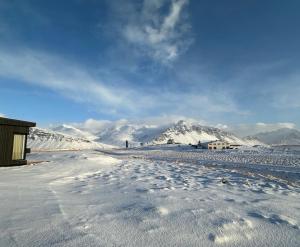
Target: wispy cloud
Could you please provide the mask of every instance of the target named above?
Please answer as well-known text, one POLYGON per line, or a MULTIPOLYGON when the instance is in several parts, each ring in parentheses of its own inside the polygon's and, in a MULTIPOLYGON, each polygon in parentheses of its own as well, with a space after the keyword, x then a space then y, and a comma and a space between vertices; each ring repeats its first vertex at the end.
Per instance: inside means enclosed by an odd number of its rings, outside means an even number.
POLYGON ((113 48, 109 47, 105 54, 107 63, 88 68, 83 66, 80 62, 69 61, 61 55, 20 46, 16 49, 8 49, 0 46, 0 76, 4 78, 12 78, 25 83, 52 90, 70 99, 88 104, 94 110, 115 117, 146 117, 164 114, 168 116, 184 115, 190 117, 199 117, 203 116, 207 119, 213 114, 225 113, 244 114, 239 108, 233 98, 227 91, 216 88, 208 89, 209 81, 199 88, 199 72, 195 76, 197 82, 184 90, 178 89, 178 85, 182 84, 186 85, 190 78, 176 78, 174 65, 170 70, 173 78, 169 78, 165 81, 150 70, 141 68, 140 64, 147 63, 153 60, 165 65, 173 62, 187 49, 191 41, 190 36, 190 30, 186 10, 189 0, 144 0, 139 6, 138 2, 125 0, 121 2, 109 1, 113 11, 113 17, 117 17, 113 25, 110 21, 106 24, 112 27, 111 31, 121 34, 122 40, 114 39, 113 48), (127 52, 124 60, 120 61, 119 43, 126 43, 127 52), (147 80, 156 82, 150 86, 146 84, 147 80), (131 54, 138 49, 137 56, 131 54), (147 56, 146 61, 139 56, 147 56), (133 61, 128 63, 126 59, 133 61))
POLYGON ((71 62, 56 55, 29 49, 10 51, 6 49, 0 49, 0 76, 6 78, 12 78, 28 84, 50 89, 76 101, 83 102, 95 106, 100 112, 117 116, 146 116, 153 115, 156 111, 160 114, 177 115, 183 114, 189 116, 194 116, 233 112, 233 113, 242 114, 231 97, 226 92, 217 90, 211 91, 208 90, 196 91, 195 90, 183 92, 169 88, 162 88, 158 87, 152 88, 138 87, 134 87, 129 83, 125 86, 118 85, 114 80, 120 75, 113 75, 101 77, 101 73, 96 76, 88 70, 78 64, 71 62))
MULTIPOLYGON (((140 128, 146 127, 151 128, 166 128, 173 124, 177 123, 179 120, 183 120, 189 123, 194 124, 199 124, 203 126, 213 126, 220 129, 233 133, 241 137, 249 136, 250 135, 254 135, 258 133, 274 131, 282 128, 297 129, 296 124, 288 122, 282 123, 281 122, 275 123, 262 123, 262 122, 251 124, 246 124, 228 125, 220 123, 216 124, 199 118, 190 118, 183 115, 160 115, 160 116, 141 118, 130 119, 108 120, 88 119, 84 122, 70 123, 66 123, 79 128, 88 131, 92 133, 96 134, 108 128, 119 128, 120 126, 129 125, 140 128)), ((50 127, 55 127, 51 125, 50 127)))
POLYGON ((205 125, 207 122, 199 118, 193 117, 195 118, 189 117, 187 117, 183 115, 177 115, 163 114, 163 115, 148 117, 141 119, 135 119, 134 122, 140 124, 144 125, 157 126, 163 126, 176 123, 181 120, 183 120, 189 122, 201 124, 205 125))
POLYGON ((296 124, 289 122, 269 123, 257 122, 259 123, 251 124, 240 124, 232 126, 226 126, 226 129, 235 133, 241 136, 253 135, 262 132, 267 132, 277 130, 283 128, 291 128, 289 129, 297 128, 296 124))
MULTIPOLYGON (((86 119, 86 121, 79 123, 67 123, 78 128, 83 129, 96 134, 105 129, 115 127, 126 125, 130 125, 134 126, 143 127, 158 128, 167 127, 172 124, 176 123, 180 120, 186 121, 190 123, 195 123, 204 125, 208 125, 208 123, 200 119, 194 118, 189 118, 185 116, 179 115, 159 115, 161 116, 150 117, 135 119, 121 119, 113 121, 109 120, 86 119)), ((52 127, 54 126, 49 126, 52 127)))
POLYGON ((191 39, 189 34, 190 30, 190 26, 186 18, 187 14, 183 13, 185 7, 188 3, 188 0, 144 0, 140 8, 137 3, 122 2, 120 5, 113 4, 113 10, 120 19, 120 22, 118 23, 121 36, 131 45, 135 48, 138 49, 140 54, 143 54, 163 64, 168 64, 177 59, 179 55, 185 51, 191 43, 191 39))
POLYGON ((300 74, 296 73, 286 78, 281 78, 274 83, 272 87, 269 88, 265 91, 270 95, 272 95, 271 99, 271 103, 275 108, 282 109, 300 109, 300 74))
POLYGON ((243 66, 243 68, 238 68, 233 78, 230 78, 230 82, 233 82, 237 90, 243 94, 250 93, 265 106, 270 106, 274 109, 280 110, 289 109, 295 109, 300 108, 300 97, 298 96, 300 93, 300 74, 298 70, 293 68, 292 61, 286 60, 281 60, 277 61, 273 61, 268 63, 257 63, 254 65, 243 66))
POLYGON ((105 82, 98 78, 97 79, 93 78, 87 70, 76 64, 65 60, 58 56, 48 54, 44 52, 27 49, 23 49, 20 51, 8 52, 3 49, 0 49, 0 76, 19 80, 23 82, 51 89, 67 97, 81 102, 85 102, 97 105, 109 106, 111 110, 117 109, 121 104, 126 109, 131 107, 131 102, 124 99, 127 93, 118 89, 109 87, 105 82))
MULTIPOLYGON (((113 121, 107 120, 99 120, 90 118, 83 122, 79 123, 71 123, 71 125, 79 128, 88 130, 93 133, 97 133, 106 128, 112 125, 113 121)), ((49 126, 52 127, 54 126, 49 126)))

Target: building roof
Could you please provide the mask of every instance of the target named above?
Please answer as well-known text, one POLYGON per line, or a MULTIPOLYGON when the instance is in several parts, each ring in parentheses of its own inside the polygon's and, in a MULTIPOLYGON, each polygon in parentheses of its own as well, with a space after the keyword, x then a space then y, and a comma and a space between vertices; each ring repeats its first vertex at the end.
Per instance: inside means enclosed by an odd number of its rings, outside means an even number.
POLYGON ((217 141, 219 140, 211 140, 209 141, 201 142, 201 144, 207 144, 212 143, 217 141))
POLYGON ((228 144, 228 142, 220 140, 214 140, 212 141, 202 142, 201 145, 205 145, 213 143, 219 143, 219 142, 228 144))
POLYGON ((25 121, 13 119, 6 118, 0 117, 0 125, 19 126, 17 127, 35 127, 36 125, 36 123, 32 122, 25 121))

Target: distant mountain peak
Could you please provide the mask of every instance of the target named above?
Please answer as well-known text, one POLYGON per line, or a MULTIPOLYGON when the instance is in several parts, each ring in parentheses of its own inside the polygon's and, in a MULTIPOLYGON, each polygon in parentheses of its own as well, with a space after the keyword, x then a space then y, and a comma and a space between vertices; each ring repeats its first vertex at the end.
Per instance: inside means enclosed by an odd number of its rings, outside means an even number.
POLYGON ((276 130, 265 132, 259 133, 252 136, 246 137, 249 138, 254 138, 260 141, 270 145, 300 145, 300 133, 297 129, 289 128, 282 128, 276 130))
POLYGON ((247 141, 239 138, 233 134, 214 127, 204 126, 198 123, 192 122, 188 122, 181 120, 176 123, 168 128, 153 140, 153 143, 159 144, 166 143, 169 139, 173 139, 176 143, 190 144, 188 143, 195 144, 199 141, 203 142, 210 141, 219 140, 226 141, 230 143, 245 145, 250 145, 247 141))

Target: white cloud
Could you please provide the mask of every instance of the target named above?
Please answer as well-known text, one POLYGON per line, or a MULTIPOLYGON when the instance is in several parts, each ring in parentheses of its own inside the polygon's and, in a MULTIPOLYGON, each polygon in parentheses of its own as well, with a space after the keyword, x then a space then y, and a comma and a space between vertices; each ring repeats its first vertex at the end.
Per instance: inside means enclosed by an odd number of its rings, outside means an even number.
POLYGON ((253 135, 262 132, 267 132, 277 130, 283 128, 291 128, 289 129, 297 128, 296 124, 288 122, 280 123, 282 122, 276 123, 269 123, 257 122, 259 123, 251 124, 241 124, 229 127, 228 130, 241 136, 253 135))
POLYGON ((93 78, 87 70, 76 64, 65 60, 58 56, 48 54, 44 52, 25 49, 21 51, 9 52, 4 49, 0 49, 0 76, 8 78, 12 78, 20 80, 24 82, 38 86, 45 87, 60 93, 67 97, 81 102, 85 102, 105 107, 110 106, 112 111, 117 110, 122 104, 122 108, 129 109, 132 107, 130 100, 127 99, 128 90, 122 90, 122 88, 114 88, 100 79, 93 78))
POLYGON ((235 134, 241 137, 252 135, 263 132, 267 132, 277 130, 283 128, 297 129, 296 124, 287 122, 285 123, 264 123, 260 122, 253 124, 248 124, 228 125, 221 123, 216 124, 199 118, 193 118, 187 117, 183 115, 165 115, 167 114, 153 117, 131 119, 107 120, 87 119, 86 121, 77 123, 67 123, 80 129, 96 134, 108 128, 114 128, 123 127, 124 125, 128 125, 135 126, 140 128, 144 127, 153 128, 165 128, 181 120, 183 120, 191 124, 199 124, 203 126, 212 126, 235 134))
POLYGON ((223 130, 227 130, 229 128, 228 125, 219 123, 215 125, 215 127, 223 130))
POLYGON ((97 133, 102 130, 106 128, 112 124, 113 122, 114 121, 106 120, 98 120, 90 118, 91 119, 88 119, 82 123, 71 123, 71 125, 79 128, 88 130, 93 133, 97 133))
MULTIPOLYGON (((148 127, 157 128, 166 127, 171 124, 177 123, 180 119, 190 123, 195 123, 204 125, 208 125, 208 123, 200 119, 194 118, 190 118, 185 116, 179 115, 161 115, 154 117, 149 117, 137 119, 121 119, 113 121, 109 120, 105 120, 89 119, 81 123, 67 123, 73 126, 90 132, 96 134, 108 128, 123 126, 126 124, 136 126, 143 127, 147 126, 148 127)), ((55 126, 50 126, 53 127, 55 126)))
POLYGON ((188 0, 162 0, 158 1, 148 0, 144 0, 141 10, 135 7, 131 7, 130 16, 128 16, 128 12, 122 13, 127 16, 126 23, 121 31, 124 38, 131 44, 135 45, 149 56, 158 61, 164 64, 167 64, 175 60, 179 54, 185 51, 191 42, 191 41, 188 37, 189 26, 182 14, 184 7, 188 4, 188 0), (166 5, 169 9, 167 13, 163 12, 166 5))
POLYGON ((148 117, 146 118, 133 120, 134 123, 146 125, 157 126, 162 126, 172 124, 182 120, 192 123, 197 123, 202 124, 204 125, 208 123, 203 120, 198 118, 194 118, 188 117, 181 115, 171 115, 163 114, 163 115, 152 117, 148 117))
POLYGON ((260 98, 261 101, 268 106, 270 106, 279 110, 295 109, 300 108, 300 77, 299 70, 291 70, 292 66, 291 61, 285 60, 280 60, 267 63, 261 63, 250 66, 245 66, 239 70, 234 79, 235 83, 240 86, 239 90, 245 90, 255 92, 255 97, 260 98), (241 86, 242 82, 245 86, 241 86), (249 89, 249 84, 251 86, 249 89))
POLYGON ((208 116, 209 114, 222 113, 234 113, 240 115, 247 115, 248 112, 240 110, 233 100, 231 96, 225 91, 220 91, 216 89, 214 91, 206 89, 200 91, 196 89, 189 92, 181 92, 177 94, 171 93, 167 93, 163 95, 163 102, 167 103, 170 109, 172 106, 176 106, 176 110, 179 112, 189 114, 187 115, 195 116, 204 115, 208 116))
MULTIPOLYGON (((194 117, 204 116, 208 118, 210 114, 229 113, 244 114, 236 105, 231 96, 224 91, 213 89, 215 91, 190 89, 184 92, 168 88, 154 87, 149 88, 141 87, 134 87, 129 82, 124 86, 118 84, 120 75, 106 75, 102 77, 101 73, 97 73, 97 77, 92 76, 93 72, 86 69, 78 64, 66 60, 57 55, 51 54, 44 52, 27 49, 12 51, 8 49, 4 49, 0 47, 0 76, 4 78, 12 78, 25 83, 49 89, 59 93, 68 98, 91 105, 100 112, 120 117, 145 116, 153 115, 154 110, 160 114, 192 116, 194 117)), ((4 79, 1 83, 5 83, 4 79)))
POLYGON ((5 114, 0 113, 0 117, 5 117, 5 114))
POLYGON ((274 107, 281 109, 287 109, 300 108, 300 77, 299 73, 294 73, 296 74, 291 75, 286 78, 278 80, 275 84, 274 82, 272 87, 268 89, 266 89, 267 93, 272 95, 272 97, 271 102, 274 107))
POLYGON ((271 123, 271 124, 259 122, 258 124, 257 122, 255 126, 258 128, 269 130, 269 129, 274 130, 281 128, 289 128, 291 129, 296 127, 297 126, 293 123, 287 123, 289 122, 283 123, 271 123))

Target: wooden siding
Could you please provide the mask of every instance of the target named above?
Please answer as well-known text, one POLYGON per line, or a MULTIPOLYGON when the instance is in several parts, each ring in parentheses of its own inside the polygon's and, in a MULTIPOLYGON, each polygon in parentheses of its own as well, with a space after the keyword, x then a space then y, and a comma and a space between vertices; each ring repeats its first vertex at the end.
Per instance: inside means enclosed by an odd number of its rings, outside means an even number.
MULTIPOLYGON (((23 134, 27 135, 29 132, 29 127, 10 126, 8 125, 0 125, 0 166, 21 165, 26 164, 26 152, 25 155, 24 160, 20 160, 14 161, 12 159, 13 144, 14 134, 23 134)), ((26 147, 26 142, 25 144, 25 149, 26 147)))

